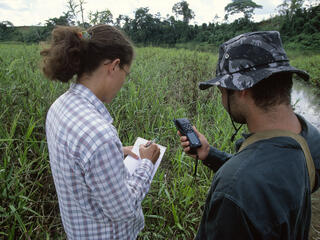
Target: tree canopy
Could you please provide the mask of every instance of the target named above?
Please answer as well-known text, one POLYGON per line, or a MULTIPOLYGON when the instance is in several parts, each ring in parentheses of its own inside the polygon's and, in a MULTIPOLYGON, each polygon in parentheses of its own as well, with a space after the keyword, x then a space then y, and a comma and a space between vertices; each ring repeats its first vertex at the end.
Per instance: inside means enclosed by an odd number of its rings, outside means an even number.
POLYGON ((229 15, 238 14, 238 13, 242 13, 244 14, 244 18, 249 19, 251 19, 253 14, 254 10, 258 8, 262 8, 262 6, 257 4, 251 0, 232 0, 232 2, 228 4, 225 8, 226 13, 225 18, 226 19, 228 19, 229 15))
POLYGON ((93 12, 89 12, 89 20, 92 25, 101 24, 112 24, 113 22, 113 16, 110 10, 106 9, 107 10, 93 12))
POLYGON ((189 21, 195 17, 195 15, 193 11, 189 8, 189 4, 185 1, 180 1, 182 2, 175 3, 173 7, 172 6, 172 11, 175 13, 176 17, 179 15, 183 16, 183 22, 185 23, 189 23, 189 21))
POLYGON ((69 0, 68 11, 61 16, 48 19, 43 26, 15 27, 12 23, 5 21, 0 22, 0 41, 12 41, 37 42, 46 40, 54 27, 58 25, 77 26, 85 29, 89 27, 100 23, 113 25, 124 31, 133 42, 137 44, 149 45, 176 46, 181 43, 194 42, 189 45, 198 47, 204 43, 218 45, 227 40, 235 36, 245 32, 269 30, 275 30, 280 31, 283 41, 292 43, 295 48, 297 45, 313 49, 320 49, 320 4, 316 4, 317 0, 308 0, 309 5, 303 4, 303 0, 281 0, 284 2, 279 7, 279 14, 267 20, 257 23, 251 20, 254 9, 262 7, 249 0, 234 0, 226 6, 226 11, 229 15, 243 12, 244 16, 239 18, 230 23, 218 21, 219 16, 213 16, 212 22, 193 25, 188 23, 195 15, 185 0, 174 4, 172 8, 176 16, 168 15, 165 17, 161 17, 160 13, 152 14, 147 7, 143 7, 136 9, 133 19, 125 15, 120 15, 114 18, 110 10, 106 9, 102 11, 90 12, 88 22, 76 20, 82 18, 85 2, 82 0, 69 0))

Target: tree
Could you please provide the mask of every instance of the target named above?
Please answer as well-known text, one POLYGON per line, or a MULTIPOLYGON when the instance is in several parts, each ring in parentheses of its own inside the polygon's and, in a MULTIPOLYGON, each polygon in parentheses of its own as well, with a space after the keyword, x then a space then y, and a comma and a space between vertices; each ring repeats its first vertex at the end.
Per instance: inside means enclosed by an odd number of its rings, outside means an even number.
POLYGON ((308 3, 307 4, 308 8, 310 8, 320 5, 320 0, 307 0, 308 3))
POLYGON ((120 14, 116 19, 115 24, 117 27, 121 28, 121 25, 122 27, 124 20, 125 22, 125 15, 120 14))
POLYGON ((79 12, 78 8, 79 6, 79 4, 77 4, 73 1, 75 0, 68 0, 67 3, 68 13, 70 21, 71 19, 71 24, 74 25, 78 22, 77 17, 77 16, 79 12))
POLYGON ((277 7, 280 15, 288 15, 291 20, 292 18, 292 16, 297 13, 297 11, 301 10, 304 3, 304 0, 284 0, 282 4, 281 4, 277 7))
POLYGON ((120 29, 122 26, 122 30, 126 32, 128 34, 130 34, 130 28, 132 27, 131 25, 132 19, 131 19, 126 15, 122 15, 120 14, 116 20, 116 27, 117 25, 120 29))
POLYGON ((194 12, 189 8, 189 4, 185 1, 183 1, 176 3, 172 8, 172 10, 175 14, 177 18, 178 15, 182 15, 183 17, 183 22, 187 24, 188 24, 190 20, 194 18, 195 16, 194 12))
POLYGON ((281 4, 277 6, 278 12, 280 16, 288 15, 289 13, 290 4, 290 0, 284 0, 281 4))
POLYGON ((9 21, 2 21, 1 24, 6 25, 4 26, 11 28, 9 27, 14 27, 13 23, 9 21))
POLYGON ((290 9, 292 13, 296 13, 297 10, 302 8, 303 4, 304 4, 304 0, 291 0, 291 2, 290 9))
POLYGON ((149 13, 149 8, 147 7, 141 7, 137 9, 135 13, 135 17, 132 21, 132 29, 131 27, 132 33, 132 38, 137 41, 140 42, 147 43, 149 40, 151 43, 153 36, 152 32, 154 25, 154 20, 152 14, 149 13))
POLYGON ((108 24, 113 23, 113 16, 110 10, 107 9, 103 11, 96 11, 94 14, 93 12, 89 12, 89 19, 90 23, 94 25, 99 24, 108 24))
POLYGON ((84 0, 79 0, 80 13, 81 13, 82 24, 83 28, 85 26, 84 15, 84 7, 83 7, 85 3, 84 0))
POLYGON ((213 20, 214 25, 215 24, 218 24, 219 20, 220 17, 216 14, 213 20))
POLYGON ((228 19, 229 15, 231 15, 239 13, 243 13, 245 19, 250 20, 252 17, 254 10, 258 8, 262 8, 262 6, 257 4, 251 0, 232 0, 232 2, 228 4, 225 8, 226 13, 227 12, 225 16, 225 19, 228 19))
POLYGON ((9 21, 4 21, 0 22, 0 40, 7 40, 9 34, 10 34, 14 31, 14 27, 12 23, 9 21))
POLYGON ((67 12, 66 13, 58 18, 51 18, 47 20, 46 21, 46 26, 49 30, 50 31, 56 26, 58 25, 63 26, 68 26, 70 25, 72 20, 71 19, 70 14, 71 13, 67 12))
POLYGON ((84 21, 84 5, 87 3, 83 0, 78 0, 78 3, 73 0, 68 0, 67 3, 68 12, 70 16, 70 19, 74 21, 71 22, 72 25, 76 25, 84 27, 88 24, 84 21), (78 16, 79 12, 81 16, 81 23, 78 19, 78 16))

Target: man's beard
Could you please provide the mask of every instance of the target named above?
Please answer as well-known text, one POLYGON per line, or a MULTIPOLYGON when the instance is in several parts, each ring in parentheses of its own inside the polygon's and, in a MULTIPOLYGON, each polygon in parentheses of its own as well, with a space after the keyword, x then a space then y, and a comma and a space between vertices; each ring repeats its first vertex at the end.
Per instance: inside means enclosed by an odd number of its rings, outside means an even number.
POLYGON ((245 116, 240 112, 242 111, 240 111, 238 106, 235 105, 237 104, 232 104, 230 101, 230 109, 229 113, 231 117, 234 122, 242 124, 246 124, 247 122, 245 116))

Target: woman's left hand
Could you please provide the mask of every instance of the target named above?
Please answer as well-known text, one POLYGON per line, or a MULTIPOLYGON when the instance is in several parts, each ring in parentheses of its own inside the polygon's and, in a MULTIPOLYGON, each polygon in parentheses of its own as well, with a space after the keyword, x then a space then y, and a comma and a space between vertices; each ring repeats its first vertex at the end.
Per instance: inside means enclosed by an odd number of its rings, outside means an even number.
POLYGON ((139 159, 139 156, 132 152, 132 150, 133 146, 125 146, 127 147, 123 147, 123 151, 125 158, 128 154, 129 155, 134 158, 137 159, 139 159))

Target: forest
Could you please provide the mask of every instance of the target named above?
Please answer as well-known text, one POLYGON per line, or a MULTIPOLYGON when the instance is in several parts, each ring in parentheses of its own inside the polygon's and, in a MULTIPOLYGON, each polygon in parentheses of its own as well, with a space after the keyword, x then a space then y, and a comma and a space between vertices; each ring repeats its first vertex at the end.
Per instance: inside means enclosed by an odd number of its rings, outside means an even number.
POLYGON ((53 28, 57 25, 78 26, 84 29, 97 24, 110 24, 116 26, 121 29, 138 45, 166 46, 173 47, 179 44, 188 43, 192 42, 194 46, 199 43, 210 44, 216 46, 236 35, 249 31, 276 30, 280 32, 284 42, 293 48, 314 49, 320 49, 320 6, 319 1, 310 1, 307 3, 303 0, 285 0, 276 8, 277 12, 274 16, 260 22, 253 22, 254 10, 264 7, 251 0, 234 0, 225 7, 225 15, 222 20, 220 16, 212 16, 213 20, 209 23, 198 24, 190 24, 190 21, 195 17, 195 13, 189 6, 188 1, 180 1, 173 5, 172 10, 173 15, 169 15, 162 17, 159 13, 155 14, 151 14, 148 7, 140 7, 134 11, 134 19, 124 15, 120 15, 115 18, 109 9, 98 11, 88 13, 88 19, 86 22, 83 16, 85 12, 85 2, 81 0, 77 2, 73 0, 68 0, 67 5, 67 11, 63 15, 46 20, 43 26, 15 26, 10 22, 3 19, 0 23, 0 41, 12 41, 29 43, 33 43, 47 40, 53 28), (241 17, 236 18, 233 22, 228 21, 229 17, 236 14, 241 17))

